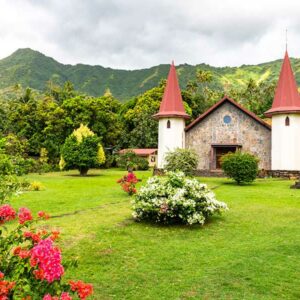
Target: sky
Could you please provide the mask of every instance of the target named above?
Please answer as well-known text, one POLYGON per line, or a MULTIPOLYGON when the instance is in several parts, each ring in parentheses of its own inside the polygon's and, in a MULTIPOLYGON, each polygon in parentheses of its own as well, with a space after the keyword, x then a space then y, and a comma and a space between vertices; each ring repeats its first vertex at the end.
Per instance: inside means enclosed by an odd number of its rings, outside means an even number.
POLYGON ((300 57, 300 0, 253 0, 249 1, 237 0, 0 0, 0 59, 8 56, 19 48, 31 48, 52 57, 62 63, 69 64, 82 63, 120 69, 139 69, 170 62, 175 59, 175 64, 196 64, 205 63, 215 66, 238 66, 244 64, 257 64, 282 58, 285 50, 286 36, 286 27, 288 31, 288 50, 291 57, 300 57))

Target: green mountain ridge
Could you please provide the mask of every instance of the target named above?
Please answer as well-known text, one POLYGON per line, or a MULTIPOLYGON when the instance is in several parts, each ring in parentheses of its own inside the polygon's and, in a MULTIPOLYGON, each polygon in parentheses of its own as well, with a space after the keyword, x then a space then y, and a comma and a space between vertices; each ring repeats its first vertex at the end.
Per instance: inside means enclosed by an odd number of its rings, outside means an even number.
MULTIPOLYGON (((149 68, 137 70, 122 70, 82 64, 70 65, 66 65, 58 62, 52 58, 31 49, 27 48, 15 51, 12 55, 0 60, 0 94, 10 87, 20 84, 24 87, 30 87, 37 90, 43 91, 46 87, 48 80, 61 84, 67 81, 71 81, 77 90, 93 96, 102 96, 108 87, 113 95, 122 101, 125 101, 144 92, 149 89, 157 85, 161 79, 166 79, 169 68, 169 65, 163 64, 149 68)), ((197 69, 202 69, 211 71, 213 75, 213 80, 210 84, 210 88, 223 88, 225 84, 241 88, 251 78, 258 82, 262 80, 272 81, 278 79, 280 69, 282 60, 277 60, 256 65, 243 65, 239 67, 215 67, 205 64, 192 65, 184 64, 177 66, 177 70, 179 77, 180 86, 184 88, 189 80, 195 79, 197 69)), ((300 84, 300 59, 290 58, 292 63, 298 85, 300 84)))

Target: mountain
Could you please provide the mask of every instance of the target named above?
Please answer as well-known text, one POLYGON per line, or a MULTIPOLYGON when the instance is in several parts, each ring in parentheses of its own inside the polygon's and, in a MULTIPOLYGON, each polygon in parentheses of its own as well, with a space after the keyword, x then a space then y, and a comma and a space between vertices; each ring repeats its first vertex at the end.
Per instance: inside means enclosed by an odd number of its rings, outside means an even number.
MULTIPOLYGON (((51 80, 56 83, 63 83, 70 80, 79 91, 95 96, 102 95, 108 87, 113 95, 122 101, 129 99, 157 85, 161 79, 166 79, 169 68, 169 65, 160 65, 145 69, 135 70, 121 70, 81 64, 73 65, 68 65, 62 64, 53 59, 37 51, 27 48, 18 50, 8 57, 0 60, 0 88, 2 91, 10 87, 20 83, 23 87, 30 87, 37 90, 43 91, 46 87, 47 81, 51 80)), ((214 79, 210 86, 219 88, 226 84, 237 86, 243 86, 251 78, 257 81, 264 80, 277 80, 281 64, 281 60, 274 61, 257 65, 243 65, 239 67, 213 67, 206 64, 200 64, 195 66, 184 64, 177 67, 181 87, 184 88, 188 80, 195 78, 196 70, 199 68, 211 71, 214 79)), ((291 60, 295 72, 298 85, 300 84, 300 59, 292 59, 291 60)))

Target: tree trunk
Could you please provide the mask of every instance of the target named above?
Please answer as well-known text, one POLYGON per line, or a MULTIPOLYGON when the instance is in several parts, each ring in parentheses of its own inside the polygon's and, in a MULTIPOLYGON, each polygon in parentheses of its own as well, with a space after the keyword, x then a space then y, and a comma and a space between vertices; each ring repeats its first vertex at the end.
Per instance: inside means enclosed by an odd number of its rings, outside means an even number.
POLYGON ((85 167, 81 167, 80 169, 79 167, 80 176, 87 176, 87 175, 89 168, 85 167))

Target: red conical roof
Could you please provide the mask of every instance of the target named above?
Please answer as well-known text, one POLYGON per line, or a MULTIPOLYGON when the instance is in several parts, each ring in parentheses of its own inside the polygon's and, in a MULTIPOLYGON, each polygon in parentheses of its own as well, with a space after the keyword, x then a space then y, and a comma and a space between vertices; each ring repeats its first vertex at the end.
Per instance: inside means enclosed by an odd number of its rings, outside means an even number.
POLYGON ((189 115, 185 111, 181 94, 180 88, 178 82, 176 71, 174 64, 174 62, 172 62, 167 80, 167 82, 164 93, 159 112, 153 116, 156 118, 173 117, 189 118, 189 115))
POLYGON ((265 113, 266 116, 271 116, 274 114, 286 113, 299 112, 300 114, 300 96, 298 92, 297 86, 289 58, 287 51, 286 51, 282 66, 274 98, 272 108, 265 113))

